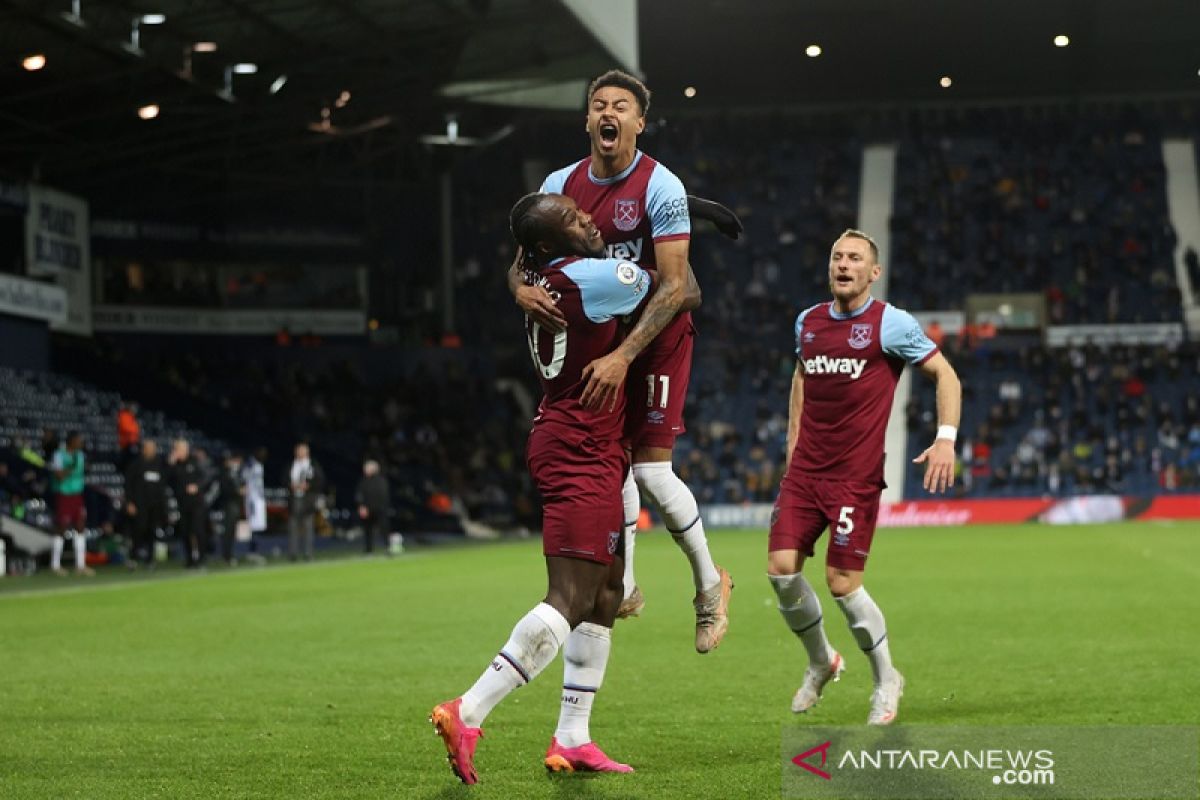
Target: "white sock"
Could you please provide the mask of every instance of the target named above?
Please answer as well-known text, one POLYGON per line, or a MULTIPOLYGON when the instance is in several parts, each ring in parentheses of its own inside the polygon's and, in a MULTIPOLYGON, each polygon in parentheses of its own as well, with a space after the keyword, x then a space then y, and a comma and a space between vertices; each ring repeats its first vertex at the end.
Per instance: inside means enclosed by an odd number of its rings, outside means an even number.
POLYGON ((890 656, 885 619, 880 609, 863 586, 851 593, 835 599, 846 618, 853 636, 870 661, 875 682, 878 686, 883 680, 891 678, 894 672, 890 656))
POLYGON ((55 535, 52 540, 51 567, 54 571, 61 569, 61 559, 64 547, 64 540, 61 536, 55 535))
POLYGON ((800 573, 789 575, 767 575, 778 597, 779 610, 787 626, 801 641, 807 652, 810 664, 820 666, 827 666, 833 659, 834 651, 824 631, 821 606, 818 598, 811 586, 800 573))
POLYGON ((518 622, 502 649, 476 682, 462 697, 459 716, 468 727, 478 727, 498 703, 512 691, 535 678, 555 657, 570 633, 570 624, 555 608, 543 602, 535 607, 518 622))
POLYGON ((72 541, 75 557, 76 570, 83 570, 86 565, 86 538, 82 532, 74 531, 72 541))
POLYGON ((636 586, 636 581, 634 575, 634 555, 636 532, 641 509, 641 501, 639 491, 631 469, 627 474, 622 491, 622 495, 624 510, 624 555, 623 598, 628 598, 636 586))
POLYGON ((638 485, 662 516, 668 530, 691 564, 695 588, 698 592, 711 588, 720 582, 720 577, 710 554, 697 503, 691 491, 674 473, 670 462, 652 462, 633 465, 633 471, 638 485))
POLYGON ((587 622, 579 625, 569 636, 563 649, 564 661, 564 681, 559 722, 554 736, 560 745, 569 748, 578 747, 590 742, 589 721, 595 694, 602 684, 611 647, 611 629, 587 622))

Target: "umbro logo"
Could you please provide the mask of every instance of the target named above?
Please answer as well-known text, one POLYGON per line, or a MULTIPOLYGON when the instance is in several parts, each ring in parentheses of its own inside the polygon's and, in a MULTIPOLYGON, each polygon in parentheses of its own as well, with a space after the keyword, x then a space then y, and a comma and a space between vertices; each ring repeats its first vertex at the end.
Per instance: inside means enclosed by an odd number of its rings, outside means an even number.
POLYGON ((816 336, 814 332, 809 331, 804 334, 802 338, 804 342, 811 342, 815 340, 816 336))

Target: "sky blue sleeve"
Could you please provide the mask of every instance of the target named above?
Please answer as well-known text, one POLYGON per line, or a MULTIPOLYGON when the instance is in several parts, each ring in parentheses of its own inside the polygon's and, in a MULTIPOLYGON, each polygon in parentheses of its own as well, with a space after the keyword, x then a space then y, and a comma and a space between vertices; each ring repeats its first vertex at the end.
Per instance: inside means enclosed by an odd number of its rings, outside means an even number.
POLYGON ((615 317, 632 313, 647 296, 651 285, 651 277, 647 272, 630 261, 607 259, 582 259, 566 266, 562 272, 579 287, 585 314, 593 323, 604 323, 615 317))
POLYGON ((547 176, 538 192, 561 194, 570 175, 578 165, 578 162, 575 163, 556 171, 547 176))
POLYGON ((649 180, 647 188, 647 213, 651 221, 652 238, 656 240, 664 237, 689 235, 691 229, 686 193, 681 181, 662 164, 657 164, 649 180))
POLYGON ((801 312, 798 316, 795 323, 795 353, 797 358, 802 358, 802 340, 803 324, 805 317, 816 307, 814 306, 801 312))
POLYGON ((881 344, 885 353, 902 359, 911 364, 921 364, 937 350, 936 345, 926 336, 920 323, 909 313, 888 304, 882 313, 881 332, 881 344))

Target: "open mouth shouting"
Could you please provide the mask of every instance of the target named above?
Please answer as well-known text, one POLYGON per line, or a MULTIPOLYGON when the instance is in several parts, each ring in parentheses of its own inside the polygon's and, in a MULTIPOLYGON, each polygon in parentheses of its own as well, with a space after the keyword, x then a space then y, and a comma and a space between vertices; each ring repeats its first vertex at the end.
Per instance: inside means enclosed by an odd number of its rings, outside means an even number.
POLYGON ((619 138, 619 128, 615 123, 609 122, 602 122, 597 129, 599 143, 603 151, 614 151, 617 146, 619 138))

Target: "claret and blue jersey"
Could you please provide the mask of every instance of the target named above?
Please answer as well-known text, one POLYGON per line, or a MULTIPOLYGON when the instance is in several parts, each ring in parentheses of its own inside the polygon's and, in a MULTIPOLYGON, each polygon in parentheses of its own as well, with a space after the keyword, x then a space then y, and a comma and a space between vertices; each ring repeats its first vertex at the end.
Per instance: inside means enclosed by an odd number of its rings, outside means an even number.
POLYGON ((795 349, 804 377, 800 433, 791 464, 794 472, 832 479, 883 483, 883 444, 897 382, 906 364, 922 365, 938 351, 912 314, 871 297, 863 306, 848 314, 836 311, 832 302, 823 302, 804 311, 797 318, 795 328, 795 349))
POLYGON ((568 320, 568 328, 556 334, 542 329, 536 322, 526 319, 526 329, 530 350, 544 393, 535 425, 557 424, 586 429, 596 439, 617 439, 620 435, 624 414, 624 403, 614 412, 585 410, 578 401, 584 387, 583 370, 592 361, 613 351, 621 341, 619 318, 635 312, 649 295, 652 282, 650 274, 632 262, 611 258, 560 258, 532 274, 532 278, 549 291, 568 320))
POLYGON ((629 167, 611 178, 597 178, 591 173, 591 156, 550 174, 542 184, 541 191, 571 196, 592 218, 605 240, 607 256, 629 260, 652 270, 655 266, 654 243, 690 238, 690 221, 686 193, 682 183, 670 170, 639 150, 629 167))

